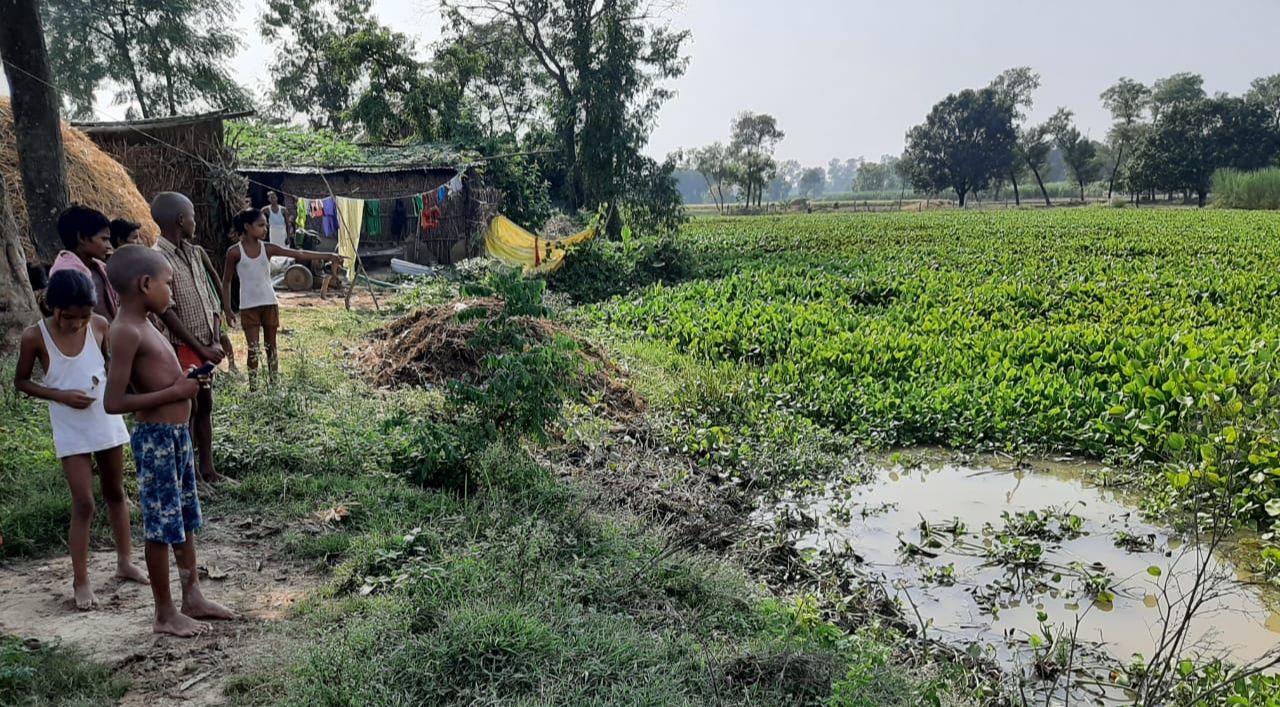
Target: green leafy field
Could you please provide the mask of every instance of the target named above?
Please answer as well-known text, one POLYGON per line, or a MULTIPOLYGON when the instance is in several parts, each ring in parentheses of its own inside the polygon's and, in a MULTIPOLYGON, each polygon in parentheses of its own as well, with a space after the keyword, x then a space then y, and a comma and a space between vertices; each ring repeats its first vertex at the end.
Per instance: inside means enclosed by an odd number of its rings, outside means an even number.
POLYGON ((1057 449, 1161 463, 1175 489, 1196 478, 1239 483, 1239 510, 1256 520, 1266 520, 1265 503, 1280 498, 1280 445, 1277 441, 1277 292, 1280 287, 1280 216, 1256 212, 1080 209, 1075 210, 809 216, 695 220, 684 235, 702 266, 701 277, 673 287, 659 286, 594 308, 589 315, 617 341, 638 336, 664 348, 736 367, 764 407, 784 407, 877 446, 941 444, 965 448, 1057 449))

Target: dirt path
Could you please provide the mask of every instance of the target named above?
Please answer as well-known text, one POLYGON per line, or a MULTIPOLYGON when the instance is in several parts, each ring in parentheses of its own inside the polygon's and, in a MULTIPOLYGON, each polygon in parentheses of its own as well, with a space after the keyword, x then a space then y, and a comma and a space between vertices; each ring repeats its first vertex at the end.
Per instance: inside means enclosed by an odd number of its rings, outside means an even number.
MULTIPOLYGON (((15 564, 0 570, 0 632, 77 646, 98 661, 113 667, 132 679, 132 688, 121 703, 127 707, 204 706, 224 704, 224 686, 239 670, 279 651, 273 625, 287 618, 289 606, 321 583, 324 578, 279 556, 278 549, 271 541, 253 538, 252 522, 220 520, 198 538, 201 575, 207 594, 243 614, 240 621, 215 623, 213 632, 187 641, 151 633, 153 603, 148 586, 113 579, 114 552, 91 552, 90 572, 101 607, 89 612, 77 612, 71 598, 71 568, 69 555, 15 564)), ((174 596, 179 596, 175 570, 172 574, 174 596)), ((141 549, 135 551, 137 563, 142 566, 141 549)))

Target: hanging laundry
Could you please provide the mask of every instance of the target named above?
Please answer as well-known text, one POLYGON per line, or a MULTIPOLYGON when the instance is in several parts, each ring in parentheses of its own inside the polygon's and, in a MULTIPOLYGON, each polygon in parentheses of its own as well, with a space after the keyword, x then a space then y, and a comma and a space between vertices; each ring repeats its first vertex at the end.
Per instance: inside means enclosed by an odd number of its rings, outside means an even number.
POLYGON ((339 197, 336 200, 336 220, 338 224, 338 253, 346 258, 347 274, 348 278, 352 278, 355 272, 356 264, 356 256, 359 245, 361 233, 360 226, 363 220, 363 215, 365 204, 364 200, 339 197))
POLYGON ((391 224, 392 234, 398 239, 403 239, 406 235, 407 215, 404 200, 397 199, 394 205, 391 218, 391 224))
POLYGON ((413 197, 414 210, 413 214, 416 219, 423 211, 424 207, 424 196, 420 194, 413 197))
POLYGON ((333 236, 339 232, 339 224, 337 206, 334 198, 330 197, 322 200, 321 205, 320 214, 323 219, 323 229, 326 236, 333 236))
POLYGON ((374 236, 381 235, 382 231, 381 206, 381 202, 373 200, 365 201, 364 212, 364 230, 367 235, 374 236))
POLYGON ((447 186, 442 184, 436 191, 436 203, 443 203, 447 196, 447 186))
POLYGON ((441 212, 438 206, 429 206, 422 212, 420 220, 420 225, 423 230, 432 230, 436 228, 440 225, 440 220, 441 212))
POLYGON ((450 194, 462 191, 462 178, 461 174, 456 174, 447 184, 450 194))
POLYGON ((296 211, 297 228, 304 229, 307 227, 308 209, 308 200, 300 197, 297 200, 296 211))
POLYGON ((319 199, 310 201, 310 208, 311 216, 317 218, 322 218, 325 216, 324 201, 326 200, 319 199))

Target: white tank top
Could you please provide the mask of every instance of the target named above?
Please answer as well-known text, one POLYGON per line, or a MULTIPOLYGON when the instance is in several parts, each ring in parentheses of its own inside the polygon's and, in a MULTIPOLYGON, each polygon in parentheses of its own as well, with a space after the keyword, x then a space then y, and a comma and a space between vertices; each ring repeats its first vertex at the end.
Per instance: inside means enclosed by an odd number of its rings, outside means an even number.
POLYGON ((266 253, 266 244, 259 242, 259 256, 251 259, 245 251, 243 243, 238 244, 242 256, 236 266, 236 273, 240 281, 240 306, 241 310, 257 307, 277 304, 277 298, 271 281, 270 260, 266 253))
POLYGON ((85 329, 85 339, 81 350, 76 356, 68 357, 57 347, 42 318, 39 325, 49 358, 48 370, 44 374, 43 385, 54 390, 77 390, 95 399, 87 409, 79 410, 58 402, 50 402, 49 411, 57 457, 61 458, 111 449, 129 442, 129 433, 121 416, 106 414, 103 403, 106 381, 105 359, 95 339, 91 322, 85 329))
POLYGON ((269 226, 269 241, 278 246, 286 246, 287 232, 286 220, 283 205, 274 210, 269 206, 267 207, 269 226))

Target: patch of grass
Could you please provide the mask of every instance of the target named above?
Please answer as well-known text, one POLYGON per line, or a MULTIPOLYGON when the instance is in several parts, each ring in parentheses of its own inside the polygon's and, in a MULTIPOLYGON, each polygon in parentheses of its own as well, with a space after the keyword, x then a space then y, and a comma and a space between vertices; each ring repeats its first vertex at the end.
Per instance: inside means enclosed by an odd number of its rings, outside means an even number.
POLYGON ((476 496, 455 514, 407 536, 384 537, 364 543, 338 571, 337 593, 300 610, 319 643, 267 690, 277 705, 376 704, 535 704, 668 705, 735 704, 799 705, 820 703, 845 664, 838 645, 809 640, 785 627, 790 618, 765 611, 763 601, 738 575, 719 563, 671 550, 664 540, 635 525, 588 512, 574 494, 545 490, 476 496))
POLYGON ((0 704, 10 707, 105 707, 116 704, 129 686, 109 669, 91 662, 74 649, 56 645, 49 645, 0 634, 0 704))
POLYGON ((296 608, 295 640, 307 647, 301 654, 242 677, 228 693, 234 704, 290 706, 372 704, 496 705, 591 704, 599 705, 822 704, 849 666, 839 631, 811 613, 803 615, 776 608, 730 564, 684 550, 673 537, 630 520, 596 512, 579 490, 555 478, 509 437, 478 436, 476 443, 430 468, 465 465, 466 488, 432 484, 411 470, 441 451, 439 435, 405 433, 429 428, 461 435, 441 395, 408 390, 377 391, 341 372, 342 360, 308 359, 309 380, 293 377, 274 391, 252 394, 237 386, 222 388, 219 460, 244 482, 212 501, 211 507, 294 520, 339 503, 351 505, 351 515, 330 532, 312 535, 298 530, 284 538, 294 556, 337 562, 332 584, 296 608))

